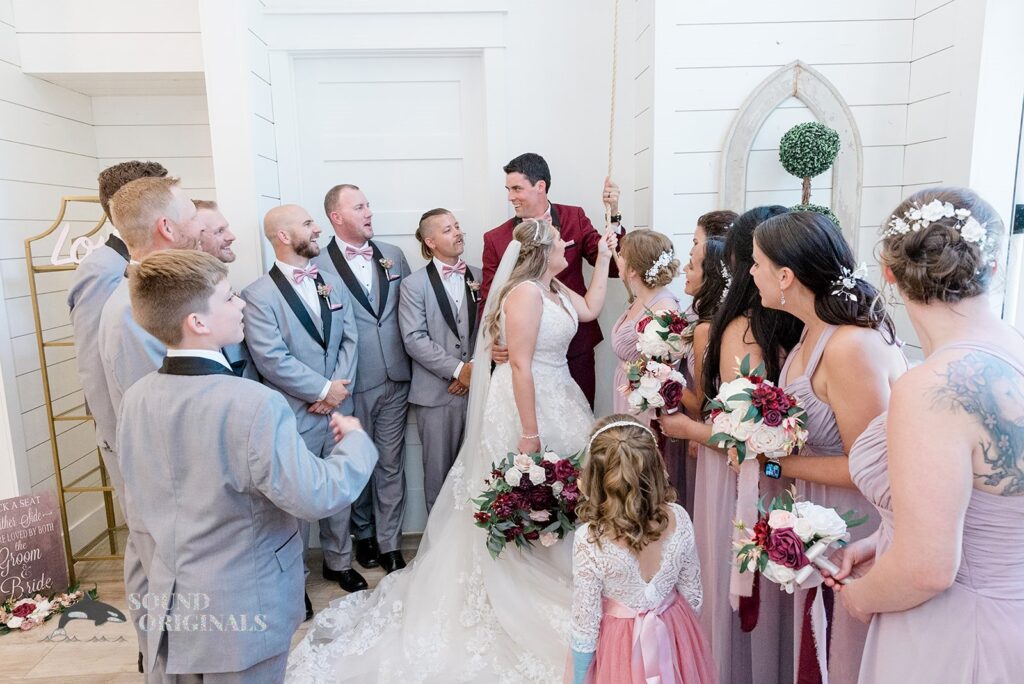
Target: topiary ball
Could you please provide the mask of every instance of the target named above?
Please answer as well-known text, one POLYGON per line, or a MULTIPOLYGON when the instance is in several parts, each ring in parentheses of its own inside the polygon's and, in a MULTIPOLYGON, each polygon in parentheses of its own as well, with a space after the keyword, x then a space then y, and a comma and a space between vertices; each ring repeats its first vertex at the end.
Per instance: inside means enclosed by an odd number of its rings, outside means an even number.
POLYGON ((821 205, 811 204, 800 204, 790 207, 790 211, 807 211, 819 213, 826 217, 841 229, 841 225, 839 220, 835 214, 827 207, 821 205))
POLYGON ((840 139, 838 133, 829 127, 818 122, 807 122, 792 127, 781 137, 779 154, 780 162, 787 172, 801 179, 814 177, 828 170, 834 162, 840 147, 840 139))

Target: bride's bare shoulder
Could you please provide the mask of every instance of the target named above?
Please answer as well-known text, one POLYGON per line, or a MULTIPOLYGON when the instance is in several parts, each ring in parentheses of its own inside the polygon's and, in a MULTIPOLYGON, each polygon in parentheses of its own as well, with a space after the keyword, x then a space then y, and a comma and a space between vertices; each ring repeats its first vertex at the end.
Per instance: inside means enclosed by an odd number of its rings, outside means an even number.
POLYGON ((535 282, 531 281, 524 281, 514 286, 509 292, 505 300, 504 307, 507 311, 510 308, 526 308, 542 306, 543 302, 543 294, 535 282))

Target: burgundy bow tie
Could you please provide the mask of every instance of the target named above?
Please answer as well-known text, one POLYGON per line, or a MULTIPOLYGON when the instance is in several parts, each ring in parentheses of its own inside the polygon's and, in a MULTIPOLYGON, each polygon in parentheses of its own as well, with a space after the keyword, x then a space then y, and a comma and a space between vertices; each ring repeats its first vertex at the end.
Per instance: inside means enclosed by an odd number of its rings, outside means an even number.
POLYGON ((359 255, 368 261, 372 259, 373 255, 373 250, 371 246, 367 245, 358 249, 350 246, 346 246, 345 251, 346 258, 350 260, 359 255))
POLYGON ((306 278, 313 280, 315 280, 318 274, 318 269, 316 265, 310 264, 306 269, 296 268, 293 271, 292 278, 296 284, 300 284, 306 278))
POLYGON ((443 265, 442 272, 442 276, 446 279, 450 278, 453 274, 457 273, 460 275, 464 276, 466 271, 466 262, 459 260, 455 266, 443 265))

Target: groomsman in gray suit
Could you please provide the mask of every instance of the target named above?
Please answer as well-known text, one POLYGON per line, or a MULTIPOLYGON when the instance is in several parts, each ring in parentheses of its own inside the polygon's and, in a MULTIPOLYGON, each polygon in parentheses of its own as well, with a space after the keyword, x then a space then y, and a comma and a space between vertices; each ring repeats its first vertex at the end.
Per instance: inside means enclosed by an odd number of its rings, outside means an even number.
POLYGON ((352 525, 356 542, 356 560, 364 567, 382 566, 388 573, 406 566, 399 548, 405 504, 404 444, 411 374, 409 358, 404 348, 398 321, 398 304, 401 279, 410 273, 409 267, 400 247, 373 240, 372 212, 363 191, 353 185, 342 184, 331 188, 325 196, 325 211, 335 233, 327 247, 314 262, 321 271, 340 276, 353 299, 358 337, 359 367, 353 389, 355 415, 362 421, 379 450, 379 460, 370 485, 352 509, 352 525))
MULTIPOLYGON (((109 208, 111 216, 135 261, 155 251, 172 247, 194 249, 198 247, 201 228, 195 219, 196 209, 173 177, 143 177, 125 184, 111 198, 109 208)), ((108 393, 108 399, 114 419, 109 432, 116 436, 118 411, 124 391, 140 378, 158 368, 164 354, 164 345, 138 325, 132 317, 128 291, 128 279, 123 277, 103 307, 97 332, 97 344, 108 393)), ((153 550, 152 539, 142 531, 133 530, 129 521, 129 530, 124 553, 126 596, 146 594, 146 569, 153 550)), ((146 660, 146 635, 140 631, 140 652, 146 660)), ((133 620, 138 631, 140 612, 129 604, 133 620)), ((123 459, 117 458, 116 438, 112 447, 119 474, 123 459)))
MULTIPOLYGON (((306 210, 296 205, 284 205, 271 209, 264 218, 264 231, 275 252, 276 260, 269 272, 245 288, 241 295, 247 305, 244 323, 246 341, 264 383, 282 393, 294 413, 300 434, 310 452, 326 458, 334 447, 329 421, 330 414, 336 410, 349 415, 352 411, 351 391, 348 387, 356 373, 357 347, 355 313, 347 290, 333 274, 320 272, 309 260, 319 255, 320 229, 306 210)), ((320 539, 324 555, 323 575, 349 592, 368 588, 365 579, 351 567, 350 510, 346 508, 320 522, 320 539)), ((308 523, 301 526, 307 542, 308 523)))
MULTIPOLYGON (((111 405, 102 364, 100 360, 97 336, 101 312, 110 295, 124 279, 130 256, 126 244, 116 234, 111 234, 104 244, 87 255, 75 270, 68 291, 68 302, 80 378, 87 406, 95 422, 97 443, 111 484, 114 488, 119 505, 123 505, 123 484, 113 450, 116 426, 114 410, 111 405)), ((109 167, 99 174, 98 183, 100 205, 111 222, 109 204, 111 196, 125 184, 140 177, 164 177, 168 172, 161 164, 154 162, 128 161, 109 167)))
POLYGON ((456 218, 446 209, 438 208, 427 212, 421 217, 416 234, 423 256, 429 263, 406 278, 402 285, 399 318, 405 348, 412 360, 412 379, 408 402, 416 406, 417 425, 422 445, 426 505, 429 512, 456 457, 464 435, 470 379, 473 367, 472 355, 478 326, 478 293, 481 276, 480 268, 468 266, 461 258, 465 248, 464 237, 456 218))
POLYGON ((120 410, 118 442, 127 495, 126 508, 130 528, 145 532, 153 541, 153 553, 148 562, 149 594, 141 599, 148 639, 149 682, 283 682, 291 638, 303 618, 297 600, 303 592, 302 545, 297 518, 314 519, 330 516, 350 504, 367 482, 376 460, 376 450, 356 419, 338 416, 333 420, 338 443, 322 459, 308 450, 299 434, 294 413, 279 392, 235 376, 219 349, 242 340, 244 302, 230 291, 226 268, 212 256, 197 251, 169 250, 147 256, 130 278, 132 308, 142 327, 168 347, 159 372, 148 374, 126 391, 120 410))

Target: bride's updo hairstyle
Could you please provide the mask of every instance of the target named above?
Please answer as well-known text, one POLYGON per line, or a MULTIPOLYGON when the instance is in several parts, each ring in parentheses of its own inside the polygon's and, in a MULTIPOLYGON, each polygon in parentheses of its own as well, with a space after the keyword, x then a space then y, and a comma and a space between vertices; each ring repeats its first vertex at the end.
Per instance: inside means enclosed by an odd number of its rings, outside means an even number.
POLYGON ((636 272, 649 288, 658 288, 668 286, 679 273, 680 261, 675 257, 673 243, 669 237, 661 233, 647 229, 640 229, 626 233, 619 241, 619 254, 626 266, 636 272))
POLYGON ((864 279, 867 273, 859 273, 852 251, 838 227, 822 214, 810 211, 787 212, 771 218, 758 225, 754 232, 754 240, 757 246, 775 266, 789 268, 800 283, 813 293, 815 313, 823 322, 832 325, 851 325, 880 330, 888 343, 896 341, 895 329, 877 289, 864 279))
POLYGON ((922 190, 905 199, 892 213, 883 226, 880 261, 891 270, 902 295, 909 300, 926 304, 934 302, 954 303, 987 293, 995 271, 994 267, 1005 237, 1004 224, 992 206, 970 189, 958 187, 934 187, 922 190))
MULTIPOLYGON (((521 244, 520 251, 515 265, 507 281, 497 294, 497 302, 487 318, 485 329, 493 341, 497 341, 500 331, 499 319, 504 300, 514 287, 525 281, 540 279, 547 270, 549 256, 558 232, 550 222, 540 219, 525 219, 514 228, 513 239, 521 244)), ((558 292, 561 284, 554 278, 551 283, 551 291, 558 292)))
POLYGON ((638 552, 661 537, 670 522, 663 505, 676 501, 676 491, 669 483, 660 451, 653 433, 633 417, 625 414, 613 414, 597 421, 591 433, 591 443, 581 471, 579 486, 583 499, 577 510, 578 521, 589 523, 588 537, 591 542, 600 544, 602 538, 619 542, 638 552))

